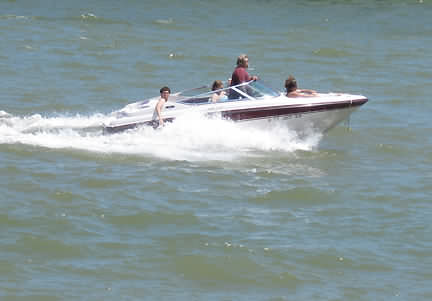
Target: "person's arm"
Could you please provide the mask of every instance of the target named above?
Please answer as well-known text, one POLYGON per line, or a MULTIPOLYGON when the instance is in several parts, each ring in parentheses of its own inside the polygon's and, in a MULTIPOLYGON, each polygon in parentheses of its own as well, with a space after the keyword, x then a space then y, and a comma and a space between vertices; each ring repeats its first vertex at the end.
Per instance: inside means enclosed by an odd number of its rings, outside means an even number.
POLYGON ((292 98, 298 97, 301 96, 297 91, 293 91, 288 93, 287 92, 286 96, 292 98))
POLYGON ((211 99, 212 103, 216 103, 220 98, 222 96, 216 93, 213 93, 211 99))
POLYGON ((299 92, 308 94, 313 95, 317 94, 318 93, 314 90, 308 89, 298 89, 297 91, 299 92))
POLYGON ((253 80, 254 81, 258 80, 258 77, 256 76, 251 76, 245 71, 246 72, 245 77, 245 81, 249 81, 253 80))
POLYGON ((315 92, 310 92, 306 90, 297 89, 296 91, 293 91, 287 94, 286 96, 289 97, 312 97, 317 95, 317 93, 315 92))

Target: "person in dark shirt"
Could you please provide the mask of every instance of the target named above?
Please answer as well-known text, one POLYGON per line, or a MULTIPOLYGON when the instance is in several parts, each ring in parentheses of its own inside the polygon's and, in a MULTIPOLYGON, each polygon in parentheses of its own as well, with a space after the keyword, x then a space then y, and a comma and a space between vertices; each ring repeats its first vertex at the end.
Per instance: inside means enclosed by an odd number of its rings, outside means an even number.
MULTIPOLYGON (((256 76, 250 76, 247 71, 248 66, 249 66, 248 62, 249 62, 248 56, 244 54, 241 54, 237 59, 237 66, 232 74, 231 81, 231 85, 229 86, 234 86, 239 84, 253 80, 257 80, 259 78, 256 76)), ((235 91, 231 90, 229 96, 230 99, 234 99, 243 97, 240 94, 235 91)), ((239 89, 241 89, 240 86, 239 89)))

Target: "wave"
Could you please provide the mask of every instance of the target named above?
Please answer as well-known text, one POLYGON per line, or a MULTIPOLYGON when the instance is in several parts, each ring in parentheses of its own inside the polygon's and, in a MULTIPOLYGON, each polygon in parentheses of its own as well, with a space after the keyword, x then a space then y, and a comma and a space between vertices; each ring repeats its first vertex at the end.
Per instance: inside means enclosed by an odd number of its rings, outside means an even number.
POLYGON ((28 20, 33 19, 33 17, 18 15, 0 15, 0 21, 1 19, 8 20, 12 19, 21 20, 28 20))
POLYGON ((43 16, 36 16, 14 15, 9 14, 7 15, 0 15, 0 20, 15 20, 32 21, 36 20, 37 21, 48 21, 46 22, 63 20, 66 21, 77 21, 85 23, 103 24, 108 25, 112 24, 127 25, 131 25, 128 21, 98 16, 94 14, 89 12, 90 13, 84 13, 78 16, 68 17, 63 18, 43 16))
POLYGON ((92 23, 109 25, 113 24, 122 25, 129 25, 131 24, 127 21, 98 16, 94 14, 89 12, 90 13, 85 13, 80 15, 79 17, 73 18, 71 19, 78 20, 79 20, 86 23, 92 23))
POLYGON ((153 22, 156 24, 160 24, 165 25, 173 24, 173 19, 171 18, 167 18, 169 19, 157 19, 153 22))
POLYGON ((300 138, 293 132, 282 126, 277 125, 270 130, 247 127, 243 124, 217 118, 210 118, 194 113, 186 114, 164 128, 156 130, 150 127, 143 127, 119 133, 107 135, 103 133, 103 124, 108 123, 112 117, 108 115, 96 114, 89 116, 63 116, 45 117, 38 114, 23 117, 15 116, 0 110, 0 144, 23 144, 54 149, 70 149, 107 154, 123 154, 153 157, 170 160, 199 161, 231 161, 240 158, 267 156, 269 152, 293 152, 297 150, 311 150, 316 147, 321 139, 321 135, 315 134, 300 138))

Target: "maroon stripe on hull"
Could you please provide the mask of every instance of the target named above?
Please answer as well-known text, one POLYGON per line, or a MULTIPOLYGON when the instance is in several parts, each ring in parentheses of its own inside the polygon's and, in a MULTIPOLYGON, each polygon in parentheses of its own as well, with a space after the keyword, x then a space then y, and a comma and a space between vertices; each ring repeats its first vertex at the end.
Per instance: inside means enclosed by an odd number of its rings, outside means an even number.
POLYGON ((274 106, 256 108, 242 109, 233 110, 221 112, 223 117, 232 120, 237 121, 253 119, 269 118, 273 117, 284 116, 293 114, 310 113, 320 111, 328 111, 360 106, 367 102, 369 99, 359 99, 355 100, 335 103, 321 103, 310 105, 309 104, 303 105, 296 105, 274 106))

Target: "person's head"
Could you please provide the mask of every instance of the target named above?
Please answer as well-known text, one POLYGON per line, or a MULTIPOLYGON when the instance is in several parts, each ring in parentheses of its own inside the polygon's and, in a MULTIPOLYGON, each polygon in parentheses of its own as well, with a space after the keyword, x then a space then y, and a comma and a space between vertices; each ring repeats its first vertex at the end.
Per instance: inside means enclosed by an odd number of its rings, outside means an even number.
POLYGON ((295 91, 296 91, 297 87, 297 83, 295 78, 294 77, 290 75, 286 81, 285 82, 285 87, 288 93, 295 91))
POLYGON ((240 67, 248 68, 248 56, 245 54, 241 54, 237 59, 237 66, 240 67))
POLYGON ((215 80, 213 83, 212 87, 212 91, 221 89, 223 88, 223 84, 222 81, 218 80, 215 80))
POLYGON ((169 95, 171 92, 169 88, 165 86, 160 89, 160 93, 161 97, 165 99, 166 100, 168 99, 169 95))

